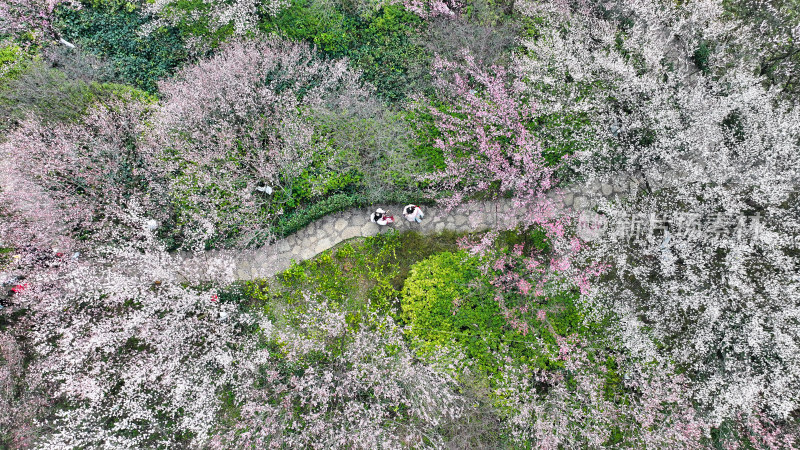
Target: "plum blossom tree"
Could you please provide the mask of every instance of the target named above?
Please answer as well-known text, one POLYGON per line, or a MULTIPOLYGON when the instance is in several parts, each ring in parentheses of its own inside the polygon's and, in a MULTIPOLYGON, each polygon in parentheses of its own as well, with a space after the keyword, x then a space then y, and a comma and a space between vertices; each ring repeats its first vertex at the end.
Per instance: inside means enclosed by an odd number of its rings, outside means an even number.
POLYGON ((430 194, 445 193, 451 195, 441 198, 442 204, 450 208, 479 193, 487 192, 494 196, 510 193, 517 208, 533 208, 526 218, 526 225, 545 220, 532 213, 545 211, 549 205, 541 203, 546 192, 555 186, 557 164, 549 165, 536 138, 525 126, 534 116, 534 107, 521 100, 517 92, 507 87, 507 73, 502 67, 495 67, 493 72, 482 70, 468 54, 463 65, 437 59, 432 67, 439 89, 453 104, 443 108, 430 107, 429 112, 434 118, 439 137, 433 144, 444 156, 445 168, 425 177, 434 187, 430 194))
POLYGON ((149 144, 154 159, 153 166, 171 175, 170 189, 179 206, 179 224, 192 227, 205 223, 213 225, 218 236, 226 238, 244 235, 245 242, 264 227, 266 219, 273 213, 282 214, 280 205, 293 199, 293 184, 310 165, 315 154, 331 153, 312 139, 314 129, 308 114, 315 109, 350 107, 368 96, 370 89, 360 86, 358 73, 350 71, 345 60, 323 61, 316 58, 308 45, 269 38, 255 41, 239 41, 229 44, 215 56, 179 72, 175 79, 163 82, 160 87, 165 102, 154 120, 154 131, 149 144))
MULTIPOLYGON (((711 409, 717 421, 738 411, 769 410, 775 417, 786 418, 798 407, 795 395, 800 378, 794 369, 798 352, 797 303, 800 281, 797 277, 797 237, 800 232, 796 206, 798 117, 795 109, 786 115, 761 103, 763 99, 754 97, 757 104, 738 103, 744 141, 728 148, 723 143, 726 132, 704 134, 708 150, 701 152, 707 161, 715 161, 713 171, 696 170, 663 180, 659 190, 646 196, 638 196, 621 205, 605 205, 599 210, 609 217, 608 229, 614 233, 607 239, 597 243, 602 257, 615 263, 614 275, 598 294, 621 314, 638 316, 640 329, 658 341, 670 343, 663 353, 693 371, 695 399, 711 409), (636 220, 640 222, 640 238, 631 235, 636 220)), ((647 168, 668 173, 668 154, 660 162, 647 168)))
MULTIPOLYGON (((27 426, 38 425, 47 429, 35 443, 44 447, 75 446, 129 448, 172 446, 239 448, 249 446, 395 447, 444 442, 436 427, 458 416, 464 407, 451 378, 417 362, 407 347, 395 322, 370 311, 345 311, 341 306, 315 297, 266 317, 261 308, 249 309, 230 300, 222 301, 224 292, 237 294, 226 286, 233 278, 227 258, 210 256, 207 265, 220 267, 220 272, 198 278, 186 273, 174 255, 169 255, 146 228, 130 244, 98 248, 90 260, 68 260, 49 270, 36 270, 26 279, 30 287, 14 301, 28 310, 24 333, 34 352, 25 382, 38 381, 49 397, 63 407, 49 414, 33 391, 23 390, 24 396, 0 394, 0 407, 24 407, 14 421, 0 424, 23 438, 27 426), (231 399, 238 418, 228 429, 222 426, 227 399, 231 399)), ((0 373, 4 388, 19 375, 19 356, 6 339, 0 342, 7 364, 0 373)))
POLYGON ((474 254, 481 253, 485 255, 487 273, 491 272, 500 294, 499 301, 512 326, 524 326, 524 321, 517 321, 518 314, 529 315, 535 298, 579 287, 585 290, 588 280, 599 271, 597 265, 581 269, 570 263, 581 250, 581 241, 570 232, 574 219, 572 212, 561 208, 552 194, 557 194, 557 173, 569 156, 548 156, 531 129, 537 115, 534 106, 520 91, 523 86, 501 67, 486 70, 478 66, 469 55, 465 55, 465 63, 461 64, 437 59, 434 63, 434 76, 445 106, 429 106, 438 135, 432 145, 443 153, 444 168, 423 178, 431 184, 430 195, 439 197, 440 203, 450 208, 468 199, 511 197, 511 210, 500 213, 495 231, 542 232, 542 241, 547 241, 546 251, 520 247, 504 252, 494 252, 491 247, 497 233, 488 233, 478 242, 463 242, 474 254), (518 300, 505 302, 503 298, 506 294, 518 300))
MULTIPOLYGON (((26 368, 24 361, 25 357, 18 336, 4 330, 0 335, 0 440, 3 446, 13 448, 26 448, 32 445, 38 431, 34 420, 51 404, 49 393, 43 389, 44 381, 38 374, 29 372, 26 368)), ((22 331, 15 327, 14 332, 22 331)))
POLYGON ((447 1, 443 0, 403 0, 403 4, 406 9, 424 19, 439 17, 453 17, 459 9, 463 7, 462 1, 454 0, 447 1))
POLYGON ((400 328, 392 319, 370 311, 348 311, 335 303, 308 296, 304 307, 292 314, 289 323, 267 323, 262 330, 270 345, 249 360, 260 372, 256 389, 247 389, 242 393, 241 420, 229 431, 215 436, 212 447, 262 447, 387 448, 442 446, 445 441, 438 427, 458 417, 464 410, 464 401, 456 392, 453 378, 419 363, 407 346, 400 328))
POLYGON ((63 253, 89 236, 98 243, 125 239, 142 224, 125 222, 130 217, 125 210, 134 206, 144 208, 161 221, 169 214, 163 185, 146 166, 145 158, 138 145, 141 123, 148 114, 148 105, 129 100, 95 106, 77 123, 47 124, 31 115, 13 132, 2 146, 3 162, 0 174, 0 201, 9 219, 0 224, 0 238, 10 245, 61 248, 63 253))
POLYGON ((150 231, 141 231, 139 236, 146 245, 118 246, 106 252, 99 251, 89 260, 64 262, 56 270, 32 272, 27 278, 30 288, 14 302, 28 310, 26 317, 31 323, 25 335, 34 349, 30 374, 41 374, 54 400, 70 407, 52 416, 39 417, 39 422, 54 431, 44 434, 38 444, 60 447, 75 445, 132 448, 203 440, 212 426, 206 418, 216 411, 218 387, 231 380, 238 355, 253 342, 239 338, 239 327, 247 327, 254 320, 248 315, 238 314, 234 305, 213 303, 214 291, 183 287, 176 280, 174 260, 156 243, 150 231))
MULTIPOLYGON (((574 163, 583 163, 581 156, 595 158, 607 164, 623 160, 635 153, 629 148, 648 141, 657 133, 647 127, 660 125, 657 117, 642 117, 651 114, 675 114, 670 102, 678 85, 692 84, 702 73, 692 59, 693 52, 705 41, 726 42, 736 25, 719 19, 723 8, 715 1, 689 2, 679 9, 664 2, 643 0, 632 2, 617 2, 565 1, 549 3, 531 1, 519 3, 517 7, 523 14, 546 21, 548 25, 537 30, 537 36, 522 41, 525 50, 517 60, 518 74, 527 81, 527 94, 537 101, 539 112, 544 115, 575 116, 583 118, 578 126, 562 125, 581 140, 592 144, 578 149, 574 163)), ((717 67, 723 65, 712 57, 707 64, 717 67)), ((594 163, 593 170, 598 171, 602 166, 594 163)))
POLYGON ((760 0, 734 0, 724 3, 726 10, 731 12, 742 24, 741 33, 748 38, 741 40, 737 55, 743 58, 754 59, 757 66, 757 73, 764 77, 768 85, 776 86, 789 97, 798 93, 800 72, 800 48, 798 44, 800 37, 800 8, 795 0, 768 1, 760 0))
POLYGON ((598 8, 586 2, 563 2, 554 7, 531 1, 519 7, 528 14, 544 16, 553 27, 541 37, 527 41, 528 55, 519 60, 519 69, 545 108, 577 108, 589 112, 593 129, 600 137, 592 153, 581 155, 580 172, 589 179, 612 167, 642 178, 644 190, 622 202, 605 202, 600 208, 610 232, 595 242, 590 260, 614 263, 608 278, 584 300, 595 309, 612 311, 625 325, 620 333, 625 346, 634 354, 673 362, 688 371, 690 395, 715 427, 732 418, 766 412, 774 419, 786 420, 798 407, 796 392, 800 378, 796 370, 800 329, 797 325, 798 292, 797 209, 799 118, 796 106, 780 100, 778 89, 765 90, 751 60, 736 60, 743 26, 725 19, 720 2, 702 1, 680 4, 645 0, 633 2, 610 2, 598 8), (706 72, 699 67, 695 52, 702 42, 716 43, 708 47, 706 72), (561 100, 563 93, 585 93, 561 100))
POLYGON ((255 31, 260 18, 264 15, 274 15, 288 6, 290 2, 286 0, 271 0, 266 2, 254 0, 236 0, 232 1, 212 0, 204 0, 197 2, 187 3, 174 0, 158 0, 151 2, 147 2, 143 8, 143 13, 153 16, 154 20, 148 24, 145 33, 166 25, 189 24, 187 23, 204 24, 212 33, 224 27, 232 27, 235 34, 240 35, 255 31))
POLYGON ((59 32, 54 26, 55 21, 54 12, 58 6, 62 5, 72 8, 81 8, 81 3, 77 0, 8 0, 0 4, 0 34, 18 35, 22 33, 32 33, 33 37, 46 40, 61 40, 59 32))
POLYGON ((543 370, 521 366, 507 365, 503 371, 503 381, 496 391, 501 398, 506 399, 513 412, 508 421, 516 443, 535 442, 537 448, 548 449, 583 446, 594 448, 616 444, 641 448, 699 448, 701 439, 709 434, 709 426, 693 408, 684 390, 688 382, 685 376, 674 374, 674 367, 632 364, 602 348, 594 348, 576 336, 560 337, 558 358, 564 362, 563 370, 543 370), (613 368, 606 365, 611 361, 615 362, 613 368))

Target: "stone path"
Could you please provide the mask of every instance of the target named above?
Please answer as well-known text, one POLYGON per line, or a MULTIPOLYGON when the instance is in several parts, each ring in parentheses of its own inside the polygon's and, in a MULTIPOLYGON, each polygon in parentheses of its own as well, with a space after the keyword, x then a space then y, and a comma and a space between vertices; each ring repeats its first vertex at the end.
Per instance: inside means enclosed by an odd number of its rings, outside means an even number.
MULTIPOLYGON (((513 227, 514 223, 508 223, 512 206, 509 200, 490 201, 465 203, 446 213, 443 208, 431 207, 424 208, 425 217, 421 224, 408 222, 402 215, 403 205, 377 205, 389 211, 395 216, 396 221, 392 226, 380 227, 368 220, 375 208, 356 208, 330 215, 310 224, 296 233, 267 246, 258 249, 233 252, 217 251, 208 252, 199 258, 184 254, 180 257, 181 273, 193 274, 192 278, 203 278, 201 274, 217 270, 221 267, 233 268, 233 278, 243 280, 271 277, 289 268, 292 260, 299 261, 310 259, 341 242, 356 237, 365 237, 387 232, 391 229, 402 231, 416 230, 424 234, 437 233, 446 230, 461 232, 474 232, 497 228, 513 227)), ((577 184, 562 190, 562 195, 550 194, 550 198, 558 201, 562 207, 580 211, 590 209, 596 199, 602 197, 609 198, 619 195, 624 196, 638 188, 640 181, 626 177, 618 179, 577 184)), ((187 279, 186 275, 179 278, 187 279)))

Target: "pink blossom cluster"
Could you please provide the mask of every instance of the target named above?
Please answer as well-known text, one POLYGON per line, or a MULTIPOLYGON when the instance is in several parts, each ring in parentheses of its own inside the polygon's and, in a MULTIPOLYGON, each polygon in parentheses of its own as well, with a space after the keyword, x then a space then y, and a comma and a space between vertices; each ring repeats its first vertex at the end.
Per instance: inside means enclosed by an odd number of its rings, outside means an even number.
POLYGON ((106 256, 95 254, 91 262, 70 262, 55 272, 38 271, 31 276, 32 291, 18 301, 27 308, 31 323, 26 333, 37 357, 30 370, 41 375, 53 398, 74 406, 39 424, 54 430, 41 438, 40 444, 57 448, 71 445, 96 446, 111 442, 114 446, 128 448, 173 443, 176 435, 193 436, 199 443, 208 438, 214 423, 206 418, 212 416, 219 406, 218 391, 241 376, 236 363, 255 343, 237 330, 251 324, 254 318, 237 313, 233 304, 220 305, 208 301, 209 295, 199 289, 181 286, 172 275, 178 268, 161 249, 144 247, 119 249, 106 256), (175 435, 158 431, 168 422, 172 423, 175 435), (125 262, 113 256, 118 252, 126 254, 125 262), (97 262, 106 262, 111 267, 105 268, 97 262))
MULTIPOLYGON (((232 274, 190 274, 177 256, 169 254, 144 230, 145 239, 134 239, 125 244, 97 248, 87 259, 62 261, 57 267, 40 264, 25 278, 30 287, 14 303, 29 310, 24 321, 13 328, 31 344, 32 363, 23 370, 14 337, 0 333, 0 349, 7 364, 0 367, 0 410, 17 410, 0 420, 0 431, 12 433, 21 446, 30 441, 45 447, 113 445, 118 448, 184 445, 192 447, 237 448, 248 446, 397 447, 444 441, 437 427, 457 419, 465 407, 452 378, 420 363, 410 351, 398 326, 389 318, 368 310, 354 311, 313 296, 268 318, 259 309, 247 310, 222 299, 221 291, 232 279, 232 274), (227 396, 233 397, 239 419, 226 429, 217 419, 227 396), (70 406, 51 415, 46 414, 51 399, 70 406)), ((220 257, 205 254, 206 266, 216 266, 220 257)), ((219 263, 231 265, 223 256, 219 263)))
POLYGON ((465 65, 437 59, 434 64, 434 75, 443 96, 448 102, 446 109, 428 108, 441 135, 434 144, 444 154, 445 168, 424 178, 436 186, 429 192, 448 208, 472 197, 511 195, 513 210, 501 215, 498 230, 508 229, 518 232, 540 229, 545 233, 552 250, 548 255, 537 252, 523 255, 523 247, 518 245, 504 252, 491 249, 497 232, 482 235, 480 242, 460 241, 474 254, 483 253, 485 262, 484 270, 498 292, 498 301, 510 326, 527 335, 531 311, 538 299, 576 286, 588 291, 590 282, 600 274, 604 266, 597 264, 582 266, 572 264, 583 248, 579 238, 572 234, 574 220, 570 211, 562 209, 546 194, 555 190, 558 180, 555 173, 563 164, 546 162, 539 140, 527 127, 536 119, 536 110, 518 90, 512 76, 498 66, 489 71, 478 67, 470 56, 465 55, 465 65))
POLYGON ((502 67, 494 67, 492 74, 478 67, 470 56, 465 55, 466 65, 435 59, 433 68, 438 87, 455 102, 444 112, 432 107, 428 110, 436 118, 436 126, 443 136, 433 144, 444 154, 445 169, 429 177, 437 182, 437 189, 454 193, 451 198, 442 200, 443 204, 450 207, 475 194, 488 191, 493 183, 497 184, 492 194, 513 192, 518 207, 531 209, 527 222, 550 222, 540 217, 546 210, 548 205, 538 205, 544 193, 553 188, 556 182, 554 176, 557 166, 549 166, 545 163, 539 143, 525 125, 535 117, 533 106, 527 104, 506 86, 507 73, 502 67))
POLYGON ((78 9, 82 6, 79 0, 4 0, 0 5, 0 34, 16 35, 28 32, 32 32, 34 36, 45 39, 58 39, 58 34, 54 27, 54 11, 58 5, 78 9))
POLYGON ((2 331, 0 337, 0 438, 14 448, 26 448, 31 447, 37 436, 37 430, 35 426, 35 419, 45 411, 52 403, 50 395, 40 374, 26 369, 24 362, 24 354, 21 348, 21 340, 10 332, 2 331))
POLYGON ((455 0, 448 1, 442 0, 403 0, 403 5, 406 10, 424 19, 432 18, 441 16, 452 17, 463 7, 462 2, 455 0))
POLYGON ((10 243, 71 251, 79 241, 119 242, 134 236, 145 224, 155 230, 172 223, 185 249, 204 247, 209 240, 237 240, 244 245, 262 234, 270 218, 282 213, 281 204, 292 200, 293 187, 315 155, 331 153, 312 139, 314 128, 308 116, 315 111, 350 108, 369 97, 370 90, 359 83, 359 74, 348 69, 346 60, 320 61, 308 45, 273 38, 230 43, 214 57, 182 70, 175 78, 161 84, 164 101, 155 105, 128 100, 93 107, 79 122, 49 125, 31 115, 0 146, 3 157, 0 166, 0 207, 13 219, 0 223, 0 238, 10 243), (133 208, 145 212, 141 221, 131 221, 133 208))
POLYGON ((33 116, 28 117, 19 127, 8 135, 8 139, 0 148, 4 160, 0 167, 0 206, 12 219, 0 223, 0 240, 20 246, 32 246, 40 248, 60 248, 62 254, 76 247, 78 236, 89 237, 96 242, 120 241, 130 237, 141 229, 141 224, 129 222, 128 209, 143 208, 162 222, 169 217, 168 198, 163 182, 148 167, 147 155, 136 142, 143 131, 141 124, 149 114, 147 105, 130 101, 95 106, 79 123, 47 124, 33 116))

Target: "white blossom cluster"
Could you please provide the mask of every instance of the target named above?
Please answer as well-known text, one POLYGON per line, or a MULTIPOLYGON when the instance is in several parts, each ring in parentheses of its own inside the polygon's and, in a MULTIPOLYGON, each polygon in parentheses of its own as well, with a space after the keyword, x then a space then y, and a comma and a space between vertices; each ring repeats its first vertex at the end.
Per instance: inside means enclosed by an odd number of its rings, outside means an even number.
MULTIPOLYGON (((166 25, 174 25, 184 22, 195 22, 204 23, 212 32, 227 26, 232 26, 234 34, 242 35, 256 30, 261 15, 274 16, 289 5, 289 0, 271 0, 266 2, 259 0, 235 0, 231 1, 213 0, 203 0, 203 7, 198 9, 188 8, 181 2, 174 0, 156 0, 152 2, 147 2, 143 8, 143 13, 150 15, 155 19, 146 24, 142 31, 146 34, 166 25)), ((198 50, 205 50, 207 44, 200 43, 195 41, 193 47, 198 50)))
POLYGON ((525 42, 529 53, 518 61, 532 92, 548 111, 585 112, 592 121, 591 132, 597 135, 594 152, 581 155, 580 174, 590 179, 608 170, 621 170, 644 181, 644 190, 624 201, 602 201, 599 210, 610 222, 634 215, 762 217, 760 232, 749 237, 702 232, 670 234, 669 227, 639 239, 611 235, 594 241, 593 258, 612 263, 608 278, 583 300, 616 315, 625 326, 621 336, 629 349, 642 356, 672 361, 691 373, 690 390, 715 424, 743 412, 766 411, 783 420, 800 406, 800 279, 798 190, 800 179, 800 109, 782 100, 776 89, 765 90, 749 59, 740 59, 736 52, 747 37, 743 25, 724 19, 720 1, 706 0, 676 4, 654 0, 638 0, 630 2, 607 2, 596 8, 584 2, 558 2, 555 6, 529 2, 520 7, 525 13, 545 16, 551 23, 541 37, 525 42), (711 48, 705 75, 693 55, 702 41, 711 48))
POLYGON ((306 295, 304 303, 279 314, 278 323, 262 326, 265 337, 272 345, 254 355, 249 362, 265 370, 265 379, 261 388, 247 392, 243 416, 234 432, 217 441, 218 447, 225 447, 225 439, 234 439, 236 447, 277 445, 293 448, 392 448, 441 446, 445 443, 438 427, 459 417, 464 409, 464 401, 454 390, 454 379, 418 362, 404 340, 401 330, 391 319, 370 311, 349 311, 332 302, 306 295), (283 368, 275 364, 276 349, 285 361, 283 368))
MULTIPOLYGON (((230 266, 226 255, 194 255, 208 267, 194 272, 155 241, 151 231, 143 226, 141 240, 132 240, 128 246, 95 250, 77 260, 68 260, 47 270, 40 268, 26 280, 30 287, 14 301, 29 309, 27 335, 36 355, 29 380, 39 380, 39 390, 62 406, 51 416, 39 414, 38 427, 51 430, 35 443, 41 448, 70 448, 74 447, 128 449, 180 446, 222 448, 255 446, 392 448, 445 442, 436 427, 456 419, 464 409, 452 378, 418 362, 404 341, 400 328, 391 319, 370 311, 349 311, 334 303, 308 296, 302 303, 267 314, 224 300, 220 288, 232 280, 229 271, 215 269, 230 266), (226 428, 220 420, 226 395, 232 397, 241 417, 226 428)), ((21 417, 31 423, 38 408, 51 403, 34 396, 19 405, 21 417)), ((8 371, 0 371, 0 382, 14 386, 10 378, 22 369, 10 366, 8 371)), ((6 410, 17 404, 4 394, 0 407, 6 410)), ((4 353, 16 351, 13 347, 0 340, 4 353)))
MULTIPOLYGON (((90 447, 95 448, 142 448, 173 444, 176 435, 190 436, 193 442, 206 441, 213 429, 213 416, 219 405, 218 390, 242 376, 236 364, 256 343, 238 330, 253 324, 256 318, 238 312, 235 305, 218 303, 214 292, 182 286, 170 278, 173 268, 167 255, 144 255, 134 271, 126 269, 119 259, 110 260, 120 269, 102 269, 88 263, 78 264, 49 281, 40 277, 31 281, 42 287, 25 298, 36 322, 29 334, 38 356, 35 368, 51 386, 53 398, 61 400, 71 407, 59 411, 50 426, 55 431, 42 442, 42 448, 90 447)), ((136 257, 127 257, 126 264, 137 264, 136 257)))

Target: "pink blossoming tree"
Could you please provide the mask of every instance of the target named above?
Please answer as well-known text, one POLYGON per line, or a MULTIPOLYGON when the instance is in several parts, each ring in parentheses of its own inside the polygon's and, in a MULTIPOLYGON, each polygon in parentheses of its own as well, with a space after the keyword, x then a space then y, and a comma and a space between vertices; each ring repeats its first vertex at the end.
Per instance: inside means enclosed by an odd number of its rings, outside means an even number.
POLYGON ((218 435, 212 442, 212 447, 227 448, 232 443, 237 447, 281 447, 369 448, 442 445, 445 441, 438 427, 457 418, 465 409, 464 400, 453 390, 455 386, 453 378, 415 361, 414 354, 408 348, 400 328, 389 318, 367 311, 355 314, 334 303, 308 296, 306 304, 291 314, 292 320, 286 324, 264 322, 263 332, 270 345, 252 357, 249 364, 261 369, 257 388, 246 389, 242 396, 241 419, 230 432, 218 435))
POLYGON ((10 218, 0 225, 0 236, 7 244, 45 248, 60 248, 63 254, 79 242, 90 238, 96 242, 122 241, 136 233, 144 223, 130 223, 127 208, 142 208, 158 220, 165 220, 169 213, 164 185, 149 168, 138 144, 142 130, 141 125, 149 113, 148 105, 129 100, 96 106, 77 123, 47 125, 32 115, 9 135, 7 142, 2 145, 3 162, 0 174, 0 203, 10 218))
MULTIPOLYGON (((338 305, 310 295, 304 302, 267 317, 258 309, 249 309, 225 299, 221 290, 207 286, 224 286, 233 279, 230 270, 189 274, 174 255, 169 255, 147 229, 131 245, 99 248, 91 261, 68 261, 51 271, 39 270, 27 277, 32 287, 14 301, 28 309, 25 334, 35 353, 25 382, 40 384, 49 397, 64 407, 48 415, 47 404, 25 390, 27 397, 0 395, 0 408, 20 407, 17 418, 0 424, 23 440, 26 427, 38 424, 52 431, 43 433, 37 444, 56 447, 109 445, 120 448, 185 445, 193 447, 292 446, 357 447, 420 445, 425 441, 443 443, 436 427, 459 416, 464 403, 454 391, 453 379, 416 361, 395 322, 368 311, 345 311, 338 305), (225 428, 222 410, 228 400, 235 408, 237 421, 225 428), (192 285, 180 284, 188 277, 192 285)), ((10 387, 20 373, 17 351, 4 339, 0 344, 9 365, 0 371, 0 382, 10 387)), ((229 268, 231 261, 222 256, 208 258, 207 267, 229 268)))
POLYGON ((556 174, 568 156, 549 158, 531 128, 537 116, 535 108, 520 91, 521 83, 499 66, 486 71, 477 65, 469 55, 465 55, 465 65, 437 59, 434 64, 434 76, 446 107, 429 107, 438 135, 433 146, 442 152, 445 168, 423 178, 431 184, 430 195, 439 197, 440 203, 449 208, 470 199, 511 197, 511 209, 499 213, 495 231, 509 230, 531 233, 540 232, 548 247, 547 252, 516 248, 504 253, 491 251, 497 233, 486 233, 479 242, 463 241, 473 254, 482 253, 488 255, 486 271, 494 274, 494 284, 499 290, 499 300, 511 326, 525 328, 523 316, 531 320, 536 298, 579 287, 586 290, 588 281, 597 274, 597 266, 580 269, 571 262, 581 250, 581 241, 572 234, 573 214, 559 206, 556 174), (505 302, 502 298, 505 294, 518 300, 505 302))
POLYGON ((709 426, 694 410, 684 390, 688 383, 684 376, 674 374, 674 368, 626 363, 619 355, 612 355, 604 349, 592 348, 578 337, 560 338, 559 358, 564 361, 564 370, 546 371, 522 366, 509 365, 503 369, 503 383, 496 389, 496 395, 504 399, 513 412, 509 419, 512 437, 519 443, 535 442, 537 448, 548 449, 581 446, 597 448, 623 442, 638 448, 700 448, 700 440, 708 434, 709 426), (605 365, 605 361, 614 361, 615 369, 605 365))
MULTIPOLYGON (((11 448, 26 448, 31 447, 39 431, 34 422, 51 404, 49 397, 50 393, 44 387, 44 381, 40 374, 27 370, 19 337, 7 331, 0 332, 0 443, 11 448)), ((19 328, 13 331, 21 331, 19 328)))
POLYGON ((46 40, 59 40, 60 36, 54 25, 55 21, 54 10, 61 5, 73 8, 79 8, 83 5, 77 0, 8 0, 0 4, 0 34, 18 35, 24 33, 31 33, 33 37, 46 40))

